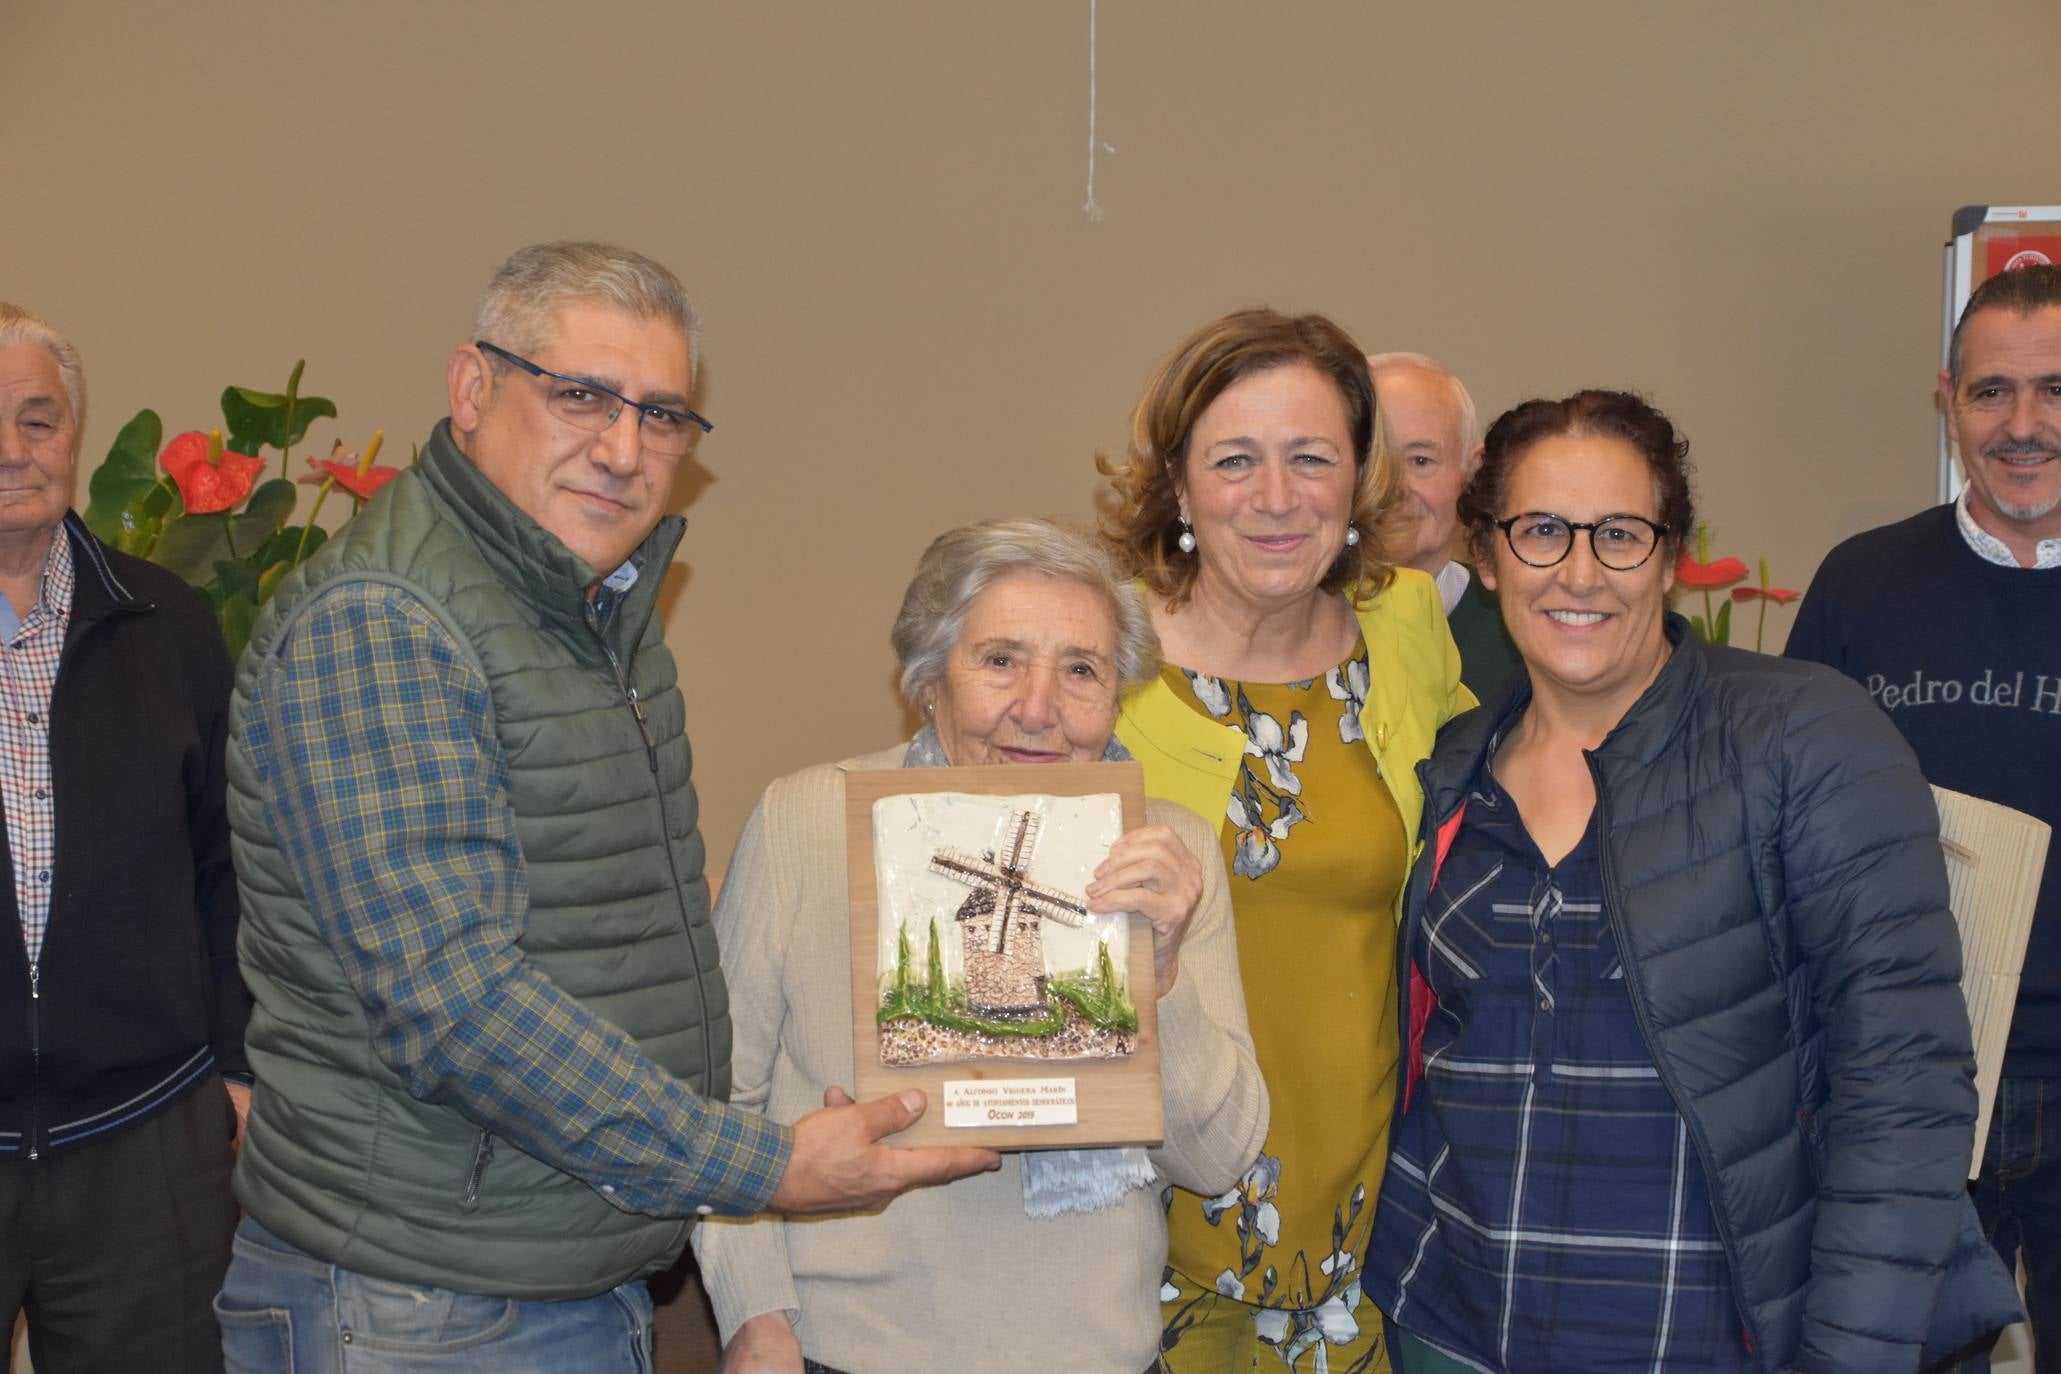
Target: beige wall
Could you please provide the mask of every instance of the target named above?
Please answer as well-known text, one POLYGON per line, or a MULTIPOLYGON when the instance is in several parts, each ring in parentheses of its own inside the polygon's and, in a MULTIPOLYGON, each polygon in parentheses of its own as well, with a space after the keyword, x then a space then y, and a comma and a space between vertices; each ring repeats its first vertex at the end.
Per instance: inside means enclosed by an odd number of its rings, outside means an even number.
POLYGON ((88 460, 145 403, 181 428, 209 423, 222 384, 271 385, 306 354, 311 388, 339 400, 352 443, 378 424, 405 444, 441 415, 441 367, 489 270, 514 245, 560 234, 619 238, 675 265, 706 309, 709 355, 699 401, 720 427, 705 447, 669 625, 686 673, 707 832, 719 865, 763 782, 784 770, 879 745, 900 729, 884 633, 909 566, 928 537, 963 519, 1005 512, 1087 513, 1096 448, 1118 443, 1136 390, 1157 358, 1197 322, 1252 301, 1332 311, 1371 349, 1428 350, 1460 369, 1490 415, 1520 397, 1594 383, 1648 389, 1696 441, 1705 504, 1725 551, 1769 553, 1779 580, 1799 587, 1833 541, 1931 500, 1940 241, 1957 204, 2060 201, 2061 62, 2051 0, 1995 0, 1981 16, 2002 38, 1977 52, 1968 20, 1935 0, 1832 5, 1143 3, 1101 5, 1099 224, 1085 219, 1088 3, 560 3, 0 3, 0 292, 49 313, 85 350, 95 397, 88 460), (1956 117, 1971 98, 1995 111, 1985 132, 1956 117))

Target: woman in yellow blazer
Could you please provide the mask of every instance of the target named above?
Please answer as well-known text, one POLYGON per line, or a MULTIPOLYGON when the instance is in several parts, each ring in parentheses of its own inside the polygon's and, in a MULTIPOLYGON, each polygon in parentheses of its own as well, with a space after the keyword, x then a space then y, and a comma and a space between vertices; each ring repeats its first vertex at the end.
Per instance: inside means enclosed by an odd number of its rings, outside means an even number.
POLYGON ((1432 580, 1384 561, 1405 516, 1361 347, 1325 317, 1249 309, 1203 326, 1163 363, 1135 412, 1126 461, 1101 464, 1118 497, 1104 527, 1146 589, 1168 667, 1126 700, 1116 733, 1145 767, 1148 792, 1216 821, 1232 883, 1237 943, 1257 1057, 1273 1098, 1273 1121, 1261 1157, 1237 1187, 1215 1198, 1169 1189, 1169 1246, 1160 1370, 1184 1374, 1289 1366, 1321 1343, 1331 1370, 1386 1370, 1377 1311, 1361 1305, 1357 1271, 1385 1161, 1398 1064, 1395 916, 1423 802, 1416 770, 1443 722, 1472 704, 1432 580))

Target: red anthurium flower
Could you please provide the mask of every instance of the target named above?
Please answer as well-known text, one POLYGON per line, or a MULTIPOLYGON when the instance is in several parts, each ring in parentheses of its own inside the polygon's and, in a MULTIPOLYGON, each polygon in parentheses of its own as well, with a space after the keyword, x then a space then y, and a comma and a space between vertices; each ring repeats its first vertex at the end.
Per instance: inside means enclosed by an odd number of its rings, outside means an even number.
POLYGON ((310 466, 318 471, 302 481, 317 481, 326 476, 359 500, 369 499, 388 481, 399 474, 401 469, 392 466, 376 465, 374 461, 383 443, 383 431, 377 431, 360 456, 359 452, 344 450, 340 441, 335 446, 329 459, 321 460, 309 459, 310 466))
POLYGON ((1722 558, 1706 562, 1700 561, 1685 550, 1679 559, 1676 570, 1677 581, 1686 588, 1705 591, 1720 590, 1744 579, 1748 574, 1748 569, 1742 560, 1735 557, 1722 558))
POLYGON ((371 466, 362 471, 354 464, 340 462, 333 460, 324 460, 319 464, 326 472, 334 477, 338 485, 360 500, 369 499, 380 487, 400 473, 401 469, 383 465, 371 466))
POLYGON ((1730 594, 1733 600, 1741 603, 1759 600, 1773 601, 1778 604, 1787 604, 1799 599, 1801 593, 1795 590, 1771 587, 1759 587, 1745 586, 1733 588, 1730 594))
MULTIPOLYGON (((330 475, 325 465, 325 460, 319 459, 312 455, 306 455, 304 459, 309 471, 298 478, 298 483, 319 486, 328 480, 330 475)), ((332 449, 331 460, 349 462, 355 465, 356 453, 344 451, 339 440, 332 449)))
POLYGON ((166 444, 160 455, 160 465, 177 485, 187 514, 205 514, 227 511, 248 497, 265 465, 263 459, 224 450, 219 429, 209 434, 193 431, 180 434, 166 444))

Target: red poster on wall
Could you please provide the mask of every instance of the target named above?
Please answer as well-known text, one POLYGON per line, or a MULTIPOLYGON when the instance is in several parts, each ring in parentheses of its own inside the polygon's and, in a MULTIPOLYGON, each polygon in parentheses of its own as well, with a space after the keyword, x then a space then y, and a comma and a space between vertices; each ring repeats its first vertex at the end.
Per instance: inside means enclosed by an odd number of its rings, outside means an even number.
POLYGON ((2028 266, 2061 263, 2061 235, 2004 236, 2000 234, 1987 240, 1983 281, 2001 272, 2028 266))

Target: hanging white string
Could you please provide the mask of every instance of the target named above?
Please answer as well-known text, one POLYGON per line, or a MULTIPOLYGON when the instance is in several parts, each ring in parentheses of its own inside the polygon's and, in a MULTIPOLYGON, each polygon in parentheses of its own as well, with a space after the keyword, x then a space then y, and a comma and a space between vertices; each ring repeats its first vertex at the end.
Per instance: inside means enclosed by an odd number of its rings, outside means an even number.
POLYGON ((1088 51, 1089 94, 1088 111, 1088 163, 1086 199, 1082 208, 1090 221, 1099 222, 1103 219, 1103 211, 1096 201, 1094 189, 1098 143, 1096 124, 1096 56, 1097 0, 1090 0, 1090 29, 1088 51))

